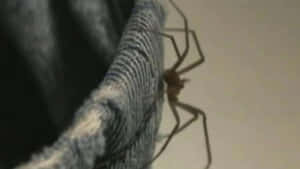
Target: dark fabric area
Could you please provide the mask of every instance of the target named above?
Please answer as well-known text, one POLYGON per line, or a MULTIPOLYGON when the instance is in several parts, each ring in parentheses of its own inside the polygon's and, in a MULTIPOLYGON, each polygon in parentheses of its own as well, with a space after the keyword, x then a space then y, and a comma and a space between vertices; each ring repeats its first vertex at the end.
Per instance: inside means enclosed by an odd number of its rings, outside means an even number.
POLYGON ((0 71, 1 82, 0 85, 1 101, 0 136, 0 161, 6 162, 10 166, 17 162, 30 159, 29 158, 30 153, 35 151, 43 145, 49 144, 55 140, 57 136, 57 132, 48 115, 45 103, 43 101, 42 96, 34 79, 28 68, 21 57, 17 50, 9 41, 6 37, 2 35, 0 44, 1 48, 0 50, 1 54, 0 71))
MULTIPOLYGON (((93 37, 87 35, 89 25, 85 25, 79 18, 77 13, 72 8, 72 1, 53 0, 49 1, 42 0, 38 3, 34 0, 23 1, 21 0, 4 0, 0 2, 0 54, 1 58, 0 67, 0 75, 1 79, 0 88, 1 97, 0 140, 0 163, 3 168, 10 168, 19 163, 29 160, 30 156, 33 152, 41 151, 41 147, 52 144, 71 122, 74 113, 88 96, 92 89, 96 88, 103 78, 110 64, 104 57, 113 57, 115 51, 101 50, 101 45, 94 45, 93 37), (42 6, 47 3, 49 12, 40 13, 40 5, 42 6), (49 46, 43 44, 47 39, 47 35, 52 37, 53 42, 49 41, 49 46), (46 57, 57 57, 60 58, 52 63, 46 57), (53 113, 58 114, 59 122, 53 121, 53 113), (49 28, 49 31, 39 31, 39 24, 46 24, 40 26, 41 29, 49 28), (43 21, 37 22, 44 17, 49 19, 49 23, 43 21), (45 51, 44 48, 48 49, 54 43, 55 48, 45 51), (47 59, 37 60, 44 57, 47 59), (47 70, 42 69, 47 66, 47 70)), ((114 22, 113 26, 118 31, 117 35, 118 39, 114 43, 116 48, 123 29, 126 23, 133 5, 133 1, 127 0, 126 6, 124 1, 114 1, 102 2, 109 3, 109 12, 110 20, 114 22)))

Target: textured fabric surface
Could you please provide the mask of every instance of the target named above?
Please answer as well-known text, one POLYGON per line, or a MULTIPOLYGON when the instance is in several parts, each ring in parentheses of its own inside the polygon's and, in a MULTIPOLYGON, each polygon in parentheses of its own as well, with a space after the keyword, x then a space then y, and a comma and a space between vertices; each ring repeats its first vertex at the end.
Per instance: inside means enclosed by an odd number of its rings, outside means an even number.
POLYGON ((129 10, 120 6, 125 2, 94 0, 71 0, 60 8, 56 8, 57 13, 61 13, 68 7, 71 14, 62 18, 54 17, 50 9, 52 3, 64 3, 60 1, 30 0, 31 4, 19 0, 1 1, 1 21, 6 23, 1 32, 10 29, 8 37, 14 42, 12 46, 18 46, 16 49, 25 56, 27 62, 40 89, 43 97, 47 98, 45 103, 50 110, 48 115, 57 131, 63 131, 58 138, 52 137, 52 142, 48 140, 48 145, 36 152, 26 161, 16 167, 18 169, 84 169, 101 168, 140 169, 147 161, 151 160, 155 144, 155 139, 159 125, 161 115, 163 87, 161 79, 163 68, 163 48, 161 36, 145 30, 160 31, 164 21, 164 13, 158 2, 151 0, 138 0, 134 2, 134 8, 129 10), (82 30, 77 30, 80 37, 74 37, 66 29, 73 29, 73 27, 64 28, 65 22, 77 22, 86 26, 82 30), (68 124, 67 118, 71 116, 65 111, 71 111, 77 107, 65 105, 75 105, 83 101, 82 97, 87 97, 83 105, 78 109, 68 124), (70 47, 71 42, 80 40, 85 42, 70 47), (72 52, 61 52, 60 48, 71 49, 72 52), (126 12, 131 14, 126 25, 126 12), (73 21, 69 16, 73 16, 79 20, 73 21), (73 58, 79 65, 73 66, 73 58), (112 10, 114 15, 111 19, 109 14, 112 10), (83 43, 93 47, 82 47, 83 43), (87 59, 85 55, 96 55, 87 59), (65 34, 59 35, 55 32, 64 32, 65 34), (75 93, 82 92, 80 98, 75 93), (68 55, 68 59, 60 57, 68 55), (83 93, 91 93, 88 97, 83 93), (68 103, 69 99, 76 103, 68 103), (81 91, 83 84, 85 90, 81 91), (94 84, 97 89, 92 89, 94 84), (85 32, 84 36, 79 34, 85 32), (73 97, 78 99, 74 101, 73 97))

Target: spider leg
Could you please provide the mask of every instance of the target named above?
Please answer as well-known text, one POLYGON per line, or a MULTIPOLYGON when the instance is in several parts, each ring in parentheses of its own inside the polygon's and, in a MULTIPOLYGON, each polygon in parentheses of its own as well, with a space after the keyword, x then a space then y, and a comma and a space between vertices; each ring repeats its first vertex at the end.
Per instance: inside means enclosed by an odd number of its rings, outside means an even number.
POLYGON ((186 45, 184 50, 181 56, 171 68, 171 70, 175 71, 183 62, 187 55, 189 51, 190 46, 189 37, 189 31, 188 33, 189 29, 188 20, 184 13, 177 5, 173 0, 169 0, 169 1, 171 4, 176 10, 180 15, 182 18, 184 22, 184 30, 183 28, 185 35, 185 41, 186 45))
MULTIPOLYGON (((161 35, 162 36, 171 40, 173 46, 175 50, 177 56, 177 60, 174 65, 169 69, 175 72, 178 68, 183 62, 187 55, 189 51, 190 46, 189 35, 189 29, 188 20, 184 13, 173 0, 169 0, 170 3, 174 8, 180 15, 182 18, 184 22, 184 28, 179 32, 184 32, 185 34, 185 43, 186 43, 184 51, 180 54, 178 46, 173 35, 168 34, 152 30, 145 29, 137 30, 142 32, 145 31, 150 32, 161 35)), ((180 31, 175 31, 178 32, 180 31)))
MULTIPOLYGON (((179 105, 177 105, 181 103, 179 102, 180 103, 176 102, 175 101, 175 105, 185 110, 189 113, 193 115, 193 117, 180 126, 176 131, 175 134, 176 135, 178 134, 189 126, 198 119, 199 115, 199 113, 195 111, 188 110, 184 108, 183 108, 179 105)), ((160 141, 170 136, 170 134, 162 134, 164 135, 160 135, 158 139, 160 141)), ((203 110, 202 112, 204 113, 203 110)), ((200 109, 199 111, 201 111, 200 109)))
POLYGON ((181 56, 178 46, 175 40, 174 36, 169 34, 156 31, 148 30, 145 29, 144 31, 146 31, 150 32, 155 33, 164 37, 170 40, 171 41, 176 53, 177 59, 180 60, 181 56))
MULTIPOLYGON (((179 134, 182 131, 188 127, 199 118, 199 113, 196 111, 189 109, 188 109, 185 107, 183 108, 180 102, 176 102, 175 104, 177 104, 175 105, 183 109, 187 112, 193 115, 193 117, 187 121, 182 125, 179 128, 176 132, 175 134, 179 134)), ((201 111, 201 112, 203 111, 199 110, 197 111, 201 111)))
POLYGON ((205 140, 206 149, 207 153, 207 157, 208 161, 205 167, 205 169, 208 169, 210 166, 212 162, 212 156, 211 151, 209 138, 207 126, 207 120, 205 112, 200 109, 184 103, 179 101, 173 103, 175 104, 175 105, 189 113, 190 113, 194 116, 192 118, 187 121, 175 131, 175 133, 172 132, 171 134, 160 136, 162 137, 159 139, 164 139, 165 137, 169 138, 171 135, 172 134, 174 136, 178 134, 188 127, 194 122, 198 119, 199 115, 201 115, 203 120, 203 124, 205 140))
POLYGON ((180 118, 178 112, 174 103, 175 102, 173 102, 169 100, 168 102, 171 109, 173 113, 174 117, 176 121, 176 123, 173 128, 170 134, 167 139, 162 146, 158 152, 152 159, 153 160, 151 160, 145 164, 142 168, 144 168, 154 162, 164 151, 165 150, 178 129, 180 125, 180 118))
MULTIPOLYGON (((181 126, 180 126, 176 132, 175 131, 175 135, 179 134, 180 133, 194 122, 198 119, 199 115, 199 114, 193 112, 187 111, 187 112, 192 114, 193 116, 192 118, 187 121, 181 126)), ((159 142, 170 136, 170 134, 162 134, 158 136, 157 141, 159 142)))
POLYGON ((194 116, 193 118, 189 120, 185 123, 176 131, 175 135, 182 131, 198 118, 198 115, 200 115, 202 116, 202 120, 204 132, 205 142, 206 146, 207 158, 207 163, 205 167, 205 169, 208 169, 210 166, 212 162, 212 158, 211 149, 208 132, 207 125, 207 118, 205 112, 201 110, 200 109, 184 103, 179 101, 173 103, 180 108, 190 113, 194 116))
MULTIPOLYGON (((205 57, 201 49, 199 41, 197 37, 197 35, 195 31, 191 29, 188 30, 188 31, 192 36, 195 43, 198 54, 200 57, 200 59, 189 65, 185 67, 178 71, 179 74, 182 74, 187 72, 198 66, 204 62, 205 61, 205 57)), ((184 32, 186 31, 185 28, 166 28, 165 31, 176 32, 184 32)))

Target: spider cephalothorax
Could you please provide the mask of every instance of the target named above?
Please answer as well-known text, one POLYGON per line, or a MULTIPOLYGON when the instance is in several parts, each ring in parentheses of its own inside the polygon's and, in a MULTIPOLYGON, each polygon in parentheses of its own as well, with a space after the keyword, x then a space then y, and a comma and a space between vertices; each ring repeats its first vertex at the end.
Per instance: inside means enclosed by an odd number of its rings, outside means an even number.
POLYGON ((179 94, 184 87, 185 82, 189 81, 187 80, 189 79, 181 79, 178 73, 175 71, 171 69, 167 70, 166 70, 164 74, 164 81, 166 82, 167 86, 167 95, 169 100, 177 101, 179 99, 177 98, 179 94))

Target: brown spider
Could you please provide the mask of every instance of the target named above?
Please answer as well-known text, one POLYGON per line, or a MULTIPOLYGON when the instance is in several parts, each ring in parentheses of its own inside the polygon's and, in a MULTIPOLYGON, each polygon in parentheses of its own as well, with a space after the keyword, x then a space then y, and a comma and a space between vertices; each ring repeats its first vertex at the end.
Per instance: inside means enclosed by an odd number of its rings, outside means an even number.
POLYGON ((202 51, 198 40, 195 31, 189 28, 187 18, 183 12, 176 4, 173 0, 168 0, 171 4, 182 17, 184 22, 184 28, 166 28, 165 31, 178 32, 182 32, 185 34, 185 38, 186 46, 182 54, 180 54, 178 47, 175 40, 173 35, 168 34, 159 32, 155 32, 162 36, 167 38, 171 41, 176 53, 177 59, 178 59, 173 66, 165 71, 163 76, 164 80, 167 85, 167 89, 166 91, 169 105, 172 111, 176 121, 176 123, 171 132, 167 137, 167 139, 157 154, 153 158, 152 160, 148 162, 144 167, 154 162, 162 153, 166 148, 173 137, 174 136, 179 133, 185 129, 191 124, 198 119, 199 115, 202 116, 206 149, 207 155, 207 164, 205 165, 205 169, 209 168, 212 162, 212 158, 209 139, 205 112, 195 107, 178 100, 178 96, 180 92, 184 87, 184 84, 189 80, 179 77, 183 74, 195 68, 204 62, 204 56, 202 51), (183 68, 178 70, 179 66, 182 64, 188 53, 189 49, 189 34, 191 34, 196 45, 197 51, 200 57, 197 61, 183 68), (180 126, 180 118, 176 107, 180 108, 193 115, 193 117, 180 126))

